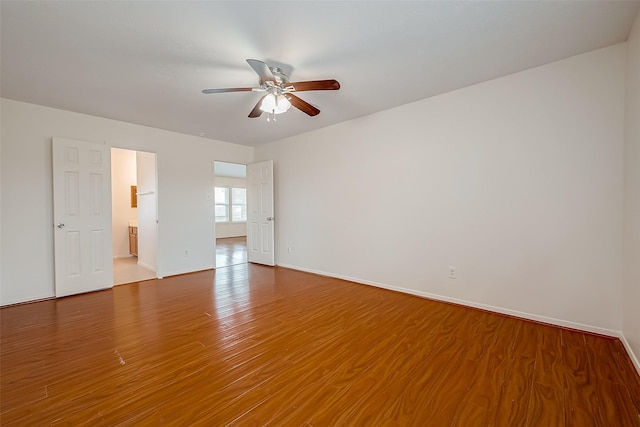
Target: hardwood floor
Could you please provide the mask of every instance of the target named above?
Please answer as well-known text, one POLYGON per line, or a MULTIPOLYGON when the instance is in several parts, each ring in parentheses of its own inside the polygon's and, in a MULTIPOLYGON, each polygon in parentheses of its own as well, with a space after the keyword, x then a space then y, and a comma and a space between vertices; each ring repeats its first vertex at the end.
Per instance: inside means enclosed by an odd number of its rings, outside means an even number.
POLYGON ((247 240, 246 235, 242 237, 220 238, 216 239, 216 268, 227 267, 233 265, 241 264, 247 262, 247 240))
POLYGON ((225 268, 121 286, 103 291, 1 309, 0 376, 1 422, 3 426, 68 425, 147 425, 402 426, 640 426, 640 380, 619 340, 568 330, 297 271, 244 264, 225 268))

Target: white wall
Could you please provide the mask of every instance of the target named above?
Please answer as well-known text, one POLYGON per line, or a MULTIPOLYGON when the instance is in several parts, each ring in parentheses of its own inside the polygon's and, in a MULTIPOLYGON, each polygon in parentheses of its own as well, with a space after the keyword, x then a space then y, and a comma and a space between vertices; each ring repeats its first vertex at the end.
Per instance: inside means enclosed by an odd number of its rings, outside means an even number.
POLYGON ((625 244, 624 307, 624 324, 623 331, 626 339, 636 356, 636 366, 640 373, 640 306, 640 15, 638 15, 628 41, 626 79, 625 160, 625 199, 624 212, 625 216, 624 227, 625 244))
MULTIPOLYGON (((247 233, 246 222, 242 223, 215 223, 216 232, 216 238, 222 238, 246 236, 247 233)), ((215 186, 224 187, 247 188, 246 179, 228 177, 216 176, 215 179, 215 186)))
POLYGON ((129 221, 137 221, 137 209, 131 207, 131 194, 130 189, 131 185, 137 185, 136 170, 136 151, 112 148, 111 153, 111 175, 112 197, 112 214, 113 254, 114 258, 119 258, 131 256, 129 252, 129 234, 128 227, 129 221))
POLYGON ((476 306, 599 332, 620 331, 622 326, 621 301, 623 171, 625 43, 592 52, 256 148, 256 160, 275 160, 277 264, 283 265, 476 306), (457 267, 458 279, 447 279, 448 265, 457 267))
POLYGON ((158 237, 158 275, 165 276, 210 268, 214 266, 213 205, 213 171, 211 165, 215 159, 239 163, 249 163, 254 159, 252 148, 91 116, 3 99, 1 103, 1 128, 2 242, 0 305, 4 305, 54 296, 53 271, 51 152, 51 137, 56 136, 106 144, 116 147, 157 153, 159 230, 158 237), (185 248, 189 250, 189 257, 184 254, 185 248))

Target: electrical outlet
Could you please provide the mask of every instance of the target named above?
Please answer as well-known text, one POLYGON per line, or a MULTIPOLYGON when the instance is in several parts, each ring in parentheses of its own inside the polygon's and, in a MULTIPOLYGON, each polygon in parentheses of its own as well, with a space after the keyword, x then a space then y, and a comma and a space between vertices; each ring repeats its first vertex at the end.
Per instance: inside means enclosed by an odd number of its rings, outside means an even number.
POLYGON ((187 249, 185 249, 184 254, 185 256, 189 256, 189 250, 187 249))
POLYGON ((287 252, 290 253, 294 252, 293 251, 292 247, 290 244, 287 248, 287 252))
POLYGON ((453 279, 457 279, 457 276, 456 267, 450 266, 448 268, 448 278, 453 279))

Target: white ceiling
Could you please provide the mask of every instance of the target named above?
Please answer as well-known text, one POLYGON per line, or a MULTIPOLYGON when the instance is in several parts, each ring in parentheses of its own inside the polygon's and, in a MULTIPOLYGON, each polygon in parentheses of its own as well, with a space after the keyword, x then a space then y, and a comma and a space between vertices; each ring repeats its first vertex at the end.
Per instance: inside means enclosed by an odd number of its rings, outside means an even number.
POLYGON ((0 4, 1 26, 1 95, 7 98, 251 146, 323 127, 624 41, 640 7, 639 1, 283 1, 173 1, 58 1, 36 2, 2 0, 0 4), (249 92, 202 95, 201 89, 256 86, 258 77, 245 61, 249 57, 284 67, 293 81, 336 78, 342 85, 339 91, 303 92, 298 95, 322 110, 315 118, 293 109, 270 124, 265 117, 250 120, 247 115, 262 94, 249 92))

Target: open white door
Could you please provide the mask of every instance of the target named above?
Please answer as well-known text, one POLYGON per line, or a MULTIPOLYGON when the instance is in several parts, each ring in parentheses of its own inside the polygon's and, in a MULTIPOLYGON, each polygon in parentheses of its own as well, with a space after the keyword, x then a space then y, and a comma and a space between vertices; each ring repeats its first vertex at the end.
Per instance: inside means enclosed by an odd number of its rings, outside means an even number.
POLYGON ((113 287, 111 200, 110 146, 57 138, 53 138, 53 184, 55 275, 55 296, 59 297, 113 287))
POLYGON ((273 160, 261 162, 247 165, 248 185, 248 194, 247 207, 248 211, 247 226, 247 252, 248 261, 271 266, 275 265, 274 244, 274 229, 273 174, 273 160))
POLYGON ((157 204, 156 153, 136 151, 137 193, 137 214, 138 236, 138 265, 157 273, 157 230, 158 224, 157 217, 157 204))

